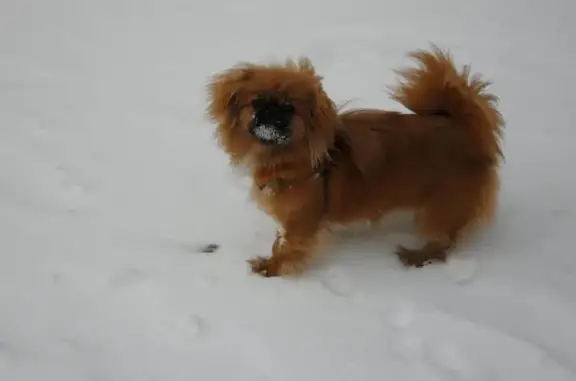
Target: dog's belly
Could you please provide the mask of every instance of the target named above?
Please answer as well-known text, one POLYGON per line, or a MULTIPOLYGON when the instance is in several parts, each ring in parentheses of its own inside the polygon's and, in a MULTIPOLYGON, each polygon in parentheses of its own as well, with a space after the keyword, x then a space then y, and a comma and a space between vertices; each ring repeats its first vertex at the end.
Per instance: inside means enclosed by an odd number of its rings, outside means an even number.
POLYGON ((332 222, 338 224, 346 224, 365 221, 370 222, 376 222, 384 216, 397 211, 411 211, 419 207, 421 196, 422 185, 415 181, 400 183, 396 179, 388 177, 373 178, 372 181, 359 181, 355 182, 340 180, 335 182, 331 192, 331 207, 327 218, 332 222))

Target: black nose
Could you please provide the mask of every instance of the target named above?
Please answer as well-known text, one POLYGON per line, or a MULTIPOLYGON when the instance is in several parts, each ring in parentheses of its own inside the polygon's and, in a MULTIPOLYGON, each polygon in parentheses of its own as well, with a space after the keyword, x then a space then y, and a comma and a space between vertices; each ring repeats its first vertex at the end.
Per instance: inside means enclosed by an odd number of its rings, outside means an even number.
POLYGON ((289 129, 294 112, 294 108, 290 103, 274 99, 260 98, 256 98, 252 103, 254 113, 253 116, 253 122, 254 126, 264 126, 262 125, 273 127, 281 131, 285 132, 289 129))

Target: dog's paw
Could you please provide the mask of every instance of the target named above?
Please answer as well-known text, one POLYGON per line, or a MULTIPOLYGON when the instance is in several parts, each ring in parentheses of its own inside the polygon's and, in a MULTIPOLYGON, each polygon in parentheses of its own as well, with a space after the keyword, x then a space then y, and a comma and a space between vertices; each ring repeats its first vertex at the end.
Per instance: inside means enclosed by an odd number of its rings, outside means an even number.
POLYGON ((426 250, 418 249, 409 249, 402 246, 398 246, 396 253, 399 259, 405 266, 409 267, 413 267, 420 268, 426 265, 433 263, 434 261, 445 262, 446 260, 446 252, 438 252, 431 256, 426 250))
POLYGON ((271 277, 295 275, 301 273, 303 265, 301 262, 282 261, 272 257, 268 258, 261 257, 258 257, 248 260, 248 262, 251 268, 251 271, 264 277, 271 277))
POLYGON ((277 276, 276 271, 273 271, 275 267, 272 265, 272 261, 268 258, 261 257, 257 257, 247 261, 250 267, 252 272, 263 276, 268 277, 277 276))

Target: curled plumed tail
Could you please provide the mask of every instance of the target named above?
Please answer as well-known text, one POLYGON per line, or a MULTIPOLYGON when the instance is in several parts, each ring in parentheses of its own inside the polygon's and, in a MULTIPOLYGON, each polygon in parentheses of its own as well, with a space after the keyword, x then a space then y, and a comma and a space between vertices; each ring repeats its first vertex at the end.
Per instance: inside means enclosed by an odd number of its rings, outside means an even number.
POLYGON ((469 65, 464 66, 460 71, 457 70, 449 53, 433 46, 431 51, 418 50, 409 53, 409 57, 415 59, 418 65, 414 68, 408 68, 396 71, 401 77, 401 81, 399 85, 392 89, 391 97, 416 114, 425 115, 446 115, 452 118, 463 128, 468 129, 476 142, 475 146, 480 150, 479 154, 486 155, 491 159, 496 160, 502 156, 500 141, 504 124, 500 113, 497 108, 498 97, 485 91, 491 83, 482 79, 479 74, 471 74, 469 65))

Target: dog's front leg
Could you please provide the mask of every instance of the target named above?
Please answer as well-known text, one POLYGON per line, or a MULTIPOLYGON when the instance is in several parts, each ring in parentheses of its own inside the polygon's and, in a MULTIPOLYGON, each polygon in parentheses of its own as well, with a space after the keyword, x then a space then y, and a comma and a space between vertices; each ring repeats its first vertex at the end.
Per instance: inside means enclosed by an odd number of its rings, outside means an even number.
POLYGON ((320 218, 311 218, 308 216, 307 220, 296 218, 291 219, 284 224, 284 226, 277 231, 276 238, 272 247, 272 256, 268 258, 260 257, 255 258, 248 261, 251 267, 252 271, 266 277, 293 275, 300 273, 303 269, 308 261, 312 256, 317 246, 319 238, 320 218))

